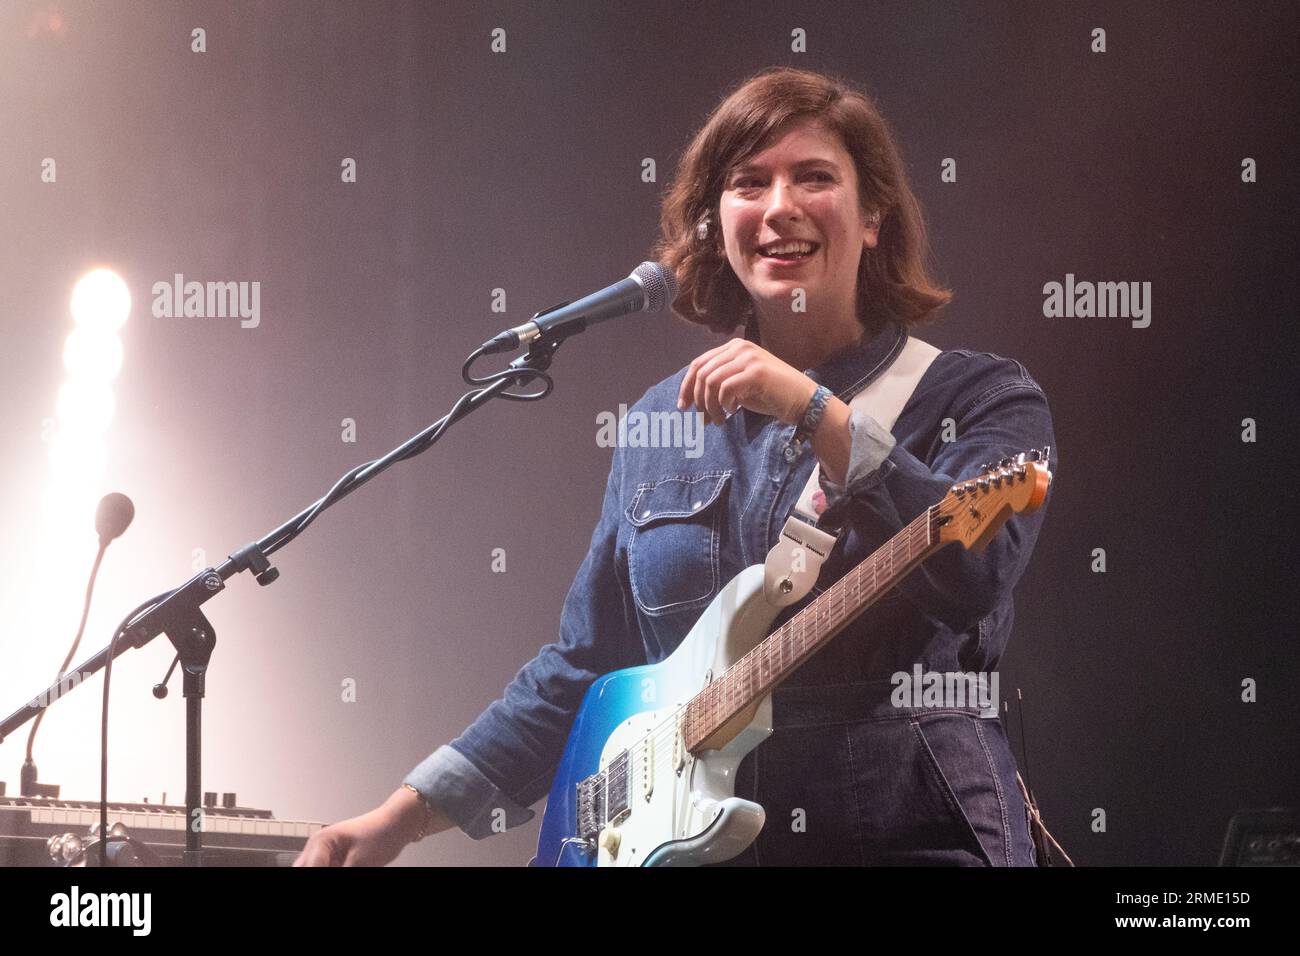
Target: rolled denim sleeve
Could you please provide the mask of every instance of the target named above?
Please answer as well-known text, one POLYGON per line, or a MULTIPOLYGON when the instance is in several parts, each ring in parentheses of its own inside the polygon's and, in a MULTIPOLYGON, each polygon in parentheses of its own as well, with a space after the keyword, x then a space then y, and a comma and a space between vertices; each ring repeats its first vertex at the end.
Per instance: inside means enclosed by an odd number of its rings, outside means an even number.
POLYGON ((474 839, 482 839, 503 828, 507 829, 529 821, 534 815, 533 811, 519 805, 488 780, 471 761, 450 745, 443 745, 418 765, 403 781, 414 787, 426 800, 439 808, 452 822, 474 839))
POLYGON ((458 736, 425 759, 405 779, 467 834, 477 840, 528 821, 535 814, 527 808, 546 795, 583 696, 595 678, 610 671, 645 663, 645 654, 626 591, 619 559, 619 532, 622 516, 622 448, 615 448, 600 517, 591 538, 590 547, 567 594, 561 614, 558 639, 542 647, 536 657, 519 670, 502 695, 458 736))
POLYGON ((835 503, 844 497, 846 487, 858 485, 868 476, 879 468, 896 445, 896 440, 872 416, 858 408, 851 408, 849 424, 851 436, 850 454, 844 482, 840 484, 830 480, 822 469, 819 473, 820 486, 825 495, 828 507, 833 507, 835 503))
MULTIPOLYGON (((846 527, 845 553, 854 563, 862 560, 930 506, 939 502, 956 482, 976 475, 981 464, 1049 445, 1053 447, 1049 469, 1056 472, 1056 445, 1050 411, 1043 391, 1027 377, 986 386, 956 422, 957 440, 941 443, 932 463, 923 462, 901 445, 870 416, 855 410, 851 418, 852 444, 849 465, 843 485, 820 479, 827 501, 826 520, 846 527)), ((1027 565, 1051 498, 1050 488, 1047 501, 1034 512, 1013 515, 982 553, 957 544, 944 547, 899 582, 898 590, 926 613, 957 631, 990 613, 1012 589, 1027 565)))

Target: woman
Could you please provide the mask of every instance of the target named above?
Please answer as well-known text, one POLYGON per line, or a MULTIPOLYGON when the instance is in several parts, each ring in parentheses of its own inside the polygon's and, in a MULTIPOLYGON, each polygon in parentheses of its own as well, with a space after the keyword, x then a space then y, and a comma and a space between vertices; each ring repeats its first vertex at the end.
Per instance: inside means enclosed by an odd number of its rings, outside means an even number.
MULTIPOLYGON (((849 402, 900 354, 908 328, 931 317, 952 298, 927 275, 925 228, 889 128, 867 96, 820 74, 778 67, 753 76, 719 105, 686 151, 663 206, 657 257, 680 278, 675 312, 723 334, 743 325, 746 334, 710 350, 648 391, 631 411, 700 410, 711 425, 702 456, 664 448, 616 448, 600 521, 564 606, 559 634, 459 738, 435 751, 380 808, 317 833, 299 864, 378 864, 392 860, 406 843, 457 824, 476 839, 531 818, 528 806, 545 796, 581 697, 596 675, 668 656, 722 586, 745 566, 761 562, 818 465, 823 521, 844 531, 811 596, 783 612, 781 623, 985 462, 1055 443, 1044 394, 1019 363, 983 352, 945 351, 934 358, 890 432, 849 402)), ((1012 756, 995 707, 899 707, 890 695, 900 671, 992 673, 1010 635, 1013 587, 1028 561, 1045 509, 1012 518, 983 554, 949 545, 915 570, 773 692, 774 734, 741 762, 736 792, 765 806, 768 823, 736 864, 908 864, 1033 865, 1034 854, 1012 756)))

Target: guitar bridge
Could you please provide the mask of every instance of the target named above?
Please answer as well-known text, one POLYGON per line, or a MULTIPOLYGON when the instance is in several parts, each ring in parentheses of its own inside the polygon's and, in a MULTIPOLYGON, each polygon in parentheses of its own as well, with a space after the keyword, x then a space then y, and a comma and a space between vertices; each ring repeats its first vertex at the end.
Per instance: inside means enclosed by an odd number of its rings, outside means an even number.
POLYGON ((576 829, 578 837, 594 845, 601 831, 618 820, 627 813, 630 807, 630 758, 627 751, 622 751, 607 767, 576 783, 576 829))

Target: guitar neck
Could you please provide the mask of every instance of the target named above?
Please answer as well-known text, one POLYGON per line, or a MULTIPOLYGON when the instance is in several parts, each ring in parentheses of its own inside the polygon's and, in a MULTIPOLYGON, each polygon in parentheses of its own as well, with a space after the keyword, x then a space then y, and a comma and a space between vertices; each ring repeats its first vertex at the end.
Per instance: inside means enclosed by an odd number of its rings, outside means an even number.
POLYGON ((938 507, 933 505, 774 632, 688 702, 682 729, 686 748, 693 751, 736 716, 770 692, 913 569, 946 543, 937 533, 942 518, 938 507))

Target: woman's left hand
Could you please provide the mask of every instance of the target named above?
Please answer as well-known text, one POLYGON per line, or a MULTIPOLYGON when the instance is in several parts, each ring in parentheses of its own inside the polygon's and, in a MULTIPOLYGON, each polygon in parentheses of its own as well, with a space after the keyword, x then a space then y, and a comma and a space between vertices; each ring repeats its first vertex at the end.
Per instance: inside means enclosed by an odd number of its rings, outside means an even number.
POLYGON ((773 416, 787 425, 796 424, 801 418, 816 389, 816 383, 801 371, 779 359, 755 343, 743 338, 735 338, 698 356, 690 363, 679 393, 678 408, 683 410, 693 405, 703 412, 707 423, 721 424, 741 406, 760 414, 773 416))

